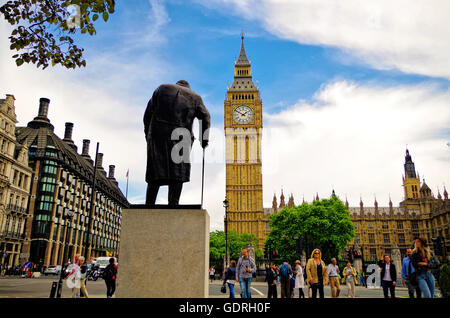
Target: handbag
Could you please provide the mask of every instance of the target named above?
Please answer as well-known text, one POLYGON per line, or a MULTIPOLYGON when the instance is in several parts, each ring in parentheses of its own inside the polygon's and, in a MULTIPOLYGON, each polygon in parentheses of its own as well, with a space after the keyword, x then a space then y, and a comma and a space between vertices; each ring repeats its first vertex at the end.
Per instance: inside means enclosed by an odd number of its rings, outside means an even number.
POLYGON ((221 288, 221 291, 222 293, 226 293, 226 287, 225 283, 224 283, 221 288))

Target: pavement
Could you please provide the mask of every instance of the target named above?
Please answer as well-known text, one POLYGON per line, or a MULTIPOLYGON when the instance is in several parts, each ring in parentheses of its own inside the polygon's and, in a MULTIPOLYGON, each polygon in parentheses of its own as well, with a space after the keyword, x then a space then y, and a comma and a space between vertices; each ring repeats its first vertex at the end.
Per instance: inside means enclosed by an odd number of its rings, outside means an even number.
MULTIPOLYGON (((42 276, 38 278, 4 277, 0 277, 0 298, 48 298, 50 294, 52 283, 58 281, 58 277, 54 276, 42 276)), ((104 280, 100 279, 96 281, 88 281, 86 286, 90 298, 106 298, 106 286, 104 280)), ((383 298, 383 293, 381 288, 368 288, 356 286, 355 293, 357 298, 383 298)), ((263 282, 252 282, 251 287, 252 298, 267 298, 267 284, 263 282)), ((216 280, 209 284, 209 292, 210 298, 229 298, 228 286, 226 295, 220 292, 222 281, 216 280)), ((407 288, 401 287, 396 287, 396 296, 400 298, 408 298, 407 288)), ((62 298, 70 298, 72 294, 72 290, 67 287, 65 280, 63 283, 62 298)), ((340 298, 345 298, 347 295, 347 287, 341 285, 341 291, 340 298)), ((324 290, 326 298, 332 297, 330 289, 327 285, 324 290)), ((240 291, 239 284, 235 284, 235 294, 239 299, 240 291)), ((298 299, 298 290, 294 290, 294 297, 298 299)), ((277 288, 278 296, 280 298, 280 288, 277 288)), ((307 295, 307 289, 304 288, 305 295, 307 295)))

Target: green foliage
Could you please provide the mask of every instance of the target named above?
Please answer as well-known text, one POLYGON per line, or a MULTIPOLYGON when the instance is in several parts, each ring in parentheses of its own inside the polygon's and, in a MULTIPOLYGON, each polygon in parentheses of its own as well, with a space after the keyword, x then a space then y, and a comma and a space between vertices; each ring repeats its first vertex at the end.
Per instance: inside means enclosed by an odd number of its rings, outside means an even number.
POLYGON ((439 285, 441 292, 443 298, 450 298, 450 265, 448 264, 444 264, 441 268, 439 280, 439 285))
MULTIPOLYGON (((228 246, 228 252, 230 256, 230 260, 234 259, 237 260, 240 256, 241 251, 249 245, 250 241, 254 247, 257 245, 257 240, 254 235, 246 233, 239 234, 234 231, 230 231, 227 236, 228 246)), ((218 268, 222 268, 225 254, 225 231, 216 231, 210 233, 210 266, 214 265, 218 268)), ((259 263, 263 261, 263 252, 259 249, 255 248, 255 250, 256 258, 255 262, 259 263)))
POLYGON ((295 237, 301 237, 303 249, 307 252, 306 258, 309 258, 312 251, 308 248, 310 242, 313 248, 319 248, 322 252, 322 258, 327 261, 334 257, 338 258, 340 251, 346 247, 347 243, 355 237, 354 228, 348 211, 342 201, 335 196, 329 199, 323 199, 320 201, 315 201, 311 204, 305 203, 301 205, 290 208, 285 207, 277 213, 271 215, 269 223, 271 230, 265 244, 267 248, 269 245, 271 250, 276 250, 278 255, 282 258, 292 261, 299 258, 301 256, 297 253, 295 237))
POLYGON ((93 35, 97 33, 93 23, 101 15, 105 23, 109 18, 109 14, 114 14, 115 0, 17 0, 6 2, 0 9, 6 21, 15 27, 10 36, 10 50, 16 50, 17 54, 13 55, 17 66, 21 66, 24 62, 36 64, 38 68, 42 66, 44 70, 51 63, 52 67, 59 64, 67 68, 86 66, 86 62, 83 58, 83 48, 78 47, 72 37, 79 29, 81 34, 93 35))

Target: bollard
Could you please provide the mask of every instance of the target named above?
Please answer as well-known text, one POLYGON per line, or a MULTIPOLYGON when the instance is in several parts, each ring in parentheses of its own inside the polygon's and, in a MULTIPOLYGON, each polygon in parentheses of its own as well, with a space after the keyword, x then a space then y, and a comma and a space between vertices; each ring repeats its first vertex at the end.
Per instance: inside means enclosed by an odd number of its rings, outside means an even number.
POLYGON ((53 282, 52 285, 50 294, 50 298, 55 298, 56 291, 57 287, 57 282, 53 282))

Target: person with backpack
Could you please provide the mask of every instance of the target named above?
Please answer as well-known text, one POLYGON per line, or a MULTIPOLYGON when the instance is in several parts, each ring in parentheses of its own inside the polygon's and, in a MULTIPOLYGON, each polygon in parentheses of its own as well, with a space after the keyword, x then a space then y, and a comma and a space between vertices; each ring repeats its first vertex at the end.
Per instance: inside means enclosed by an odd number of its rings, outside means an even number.
POLYGON ((286 260, 285 260, 281 266, 280 269, 280 274, 281 294, 281 298, 290 298, 291 292, 291 285, 290 281, 293 276, 293 272, 291 267, 286 260))
POLYGON ((103 275, 107 288, 107 298, 111 298, 113 295, 115 291, 116 287, 116 279, 118 266, 115 264, 115 260, 112 256, 109 260, 109 263, 104 270, 103 275))
POLYGON ((307 276, 307 280, 311 286, 312 294, 312 298, 317 298, 317 291, 319 291, 320 298, 324 298, 324 285, 328 285, 328 278, 327 269, 324 262, 321 258, 321 251, 318 249, 314 249, 311 255, 311 257, 308 261, 306 267, 307 276))
POLYGON ((432 254, 428 246, 426 238, 420 237, 415 240, 415 247, 412 253, 411 260, 412 264, 414 268, 415 278, 424 298, 434 298, 435 283, 435 279, 432 273, 432 269, 438 267, 436 258, 432 254))
POLYGON ((236 273, 236 282, 239 282, 241 291, 242 292, 241 297, 244 298, 251 298, 251 292, 250 288, 253 275, 252 273, 256 272, 256 265, 254 259, 248 255, 248 249, 242 249, 242 255, 239 259, 237 264, 236 273))

